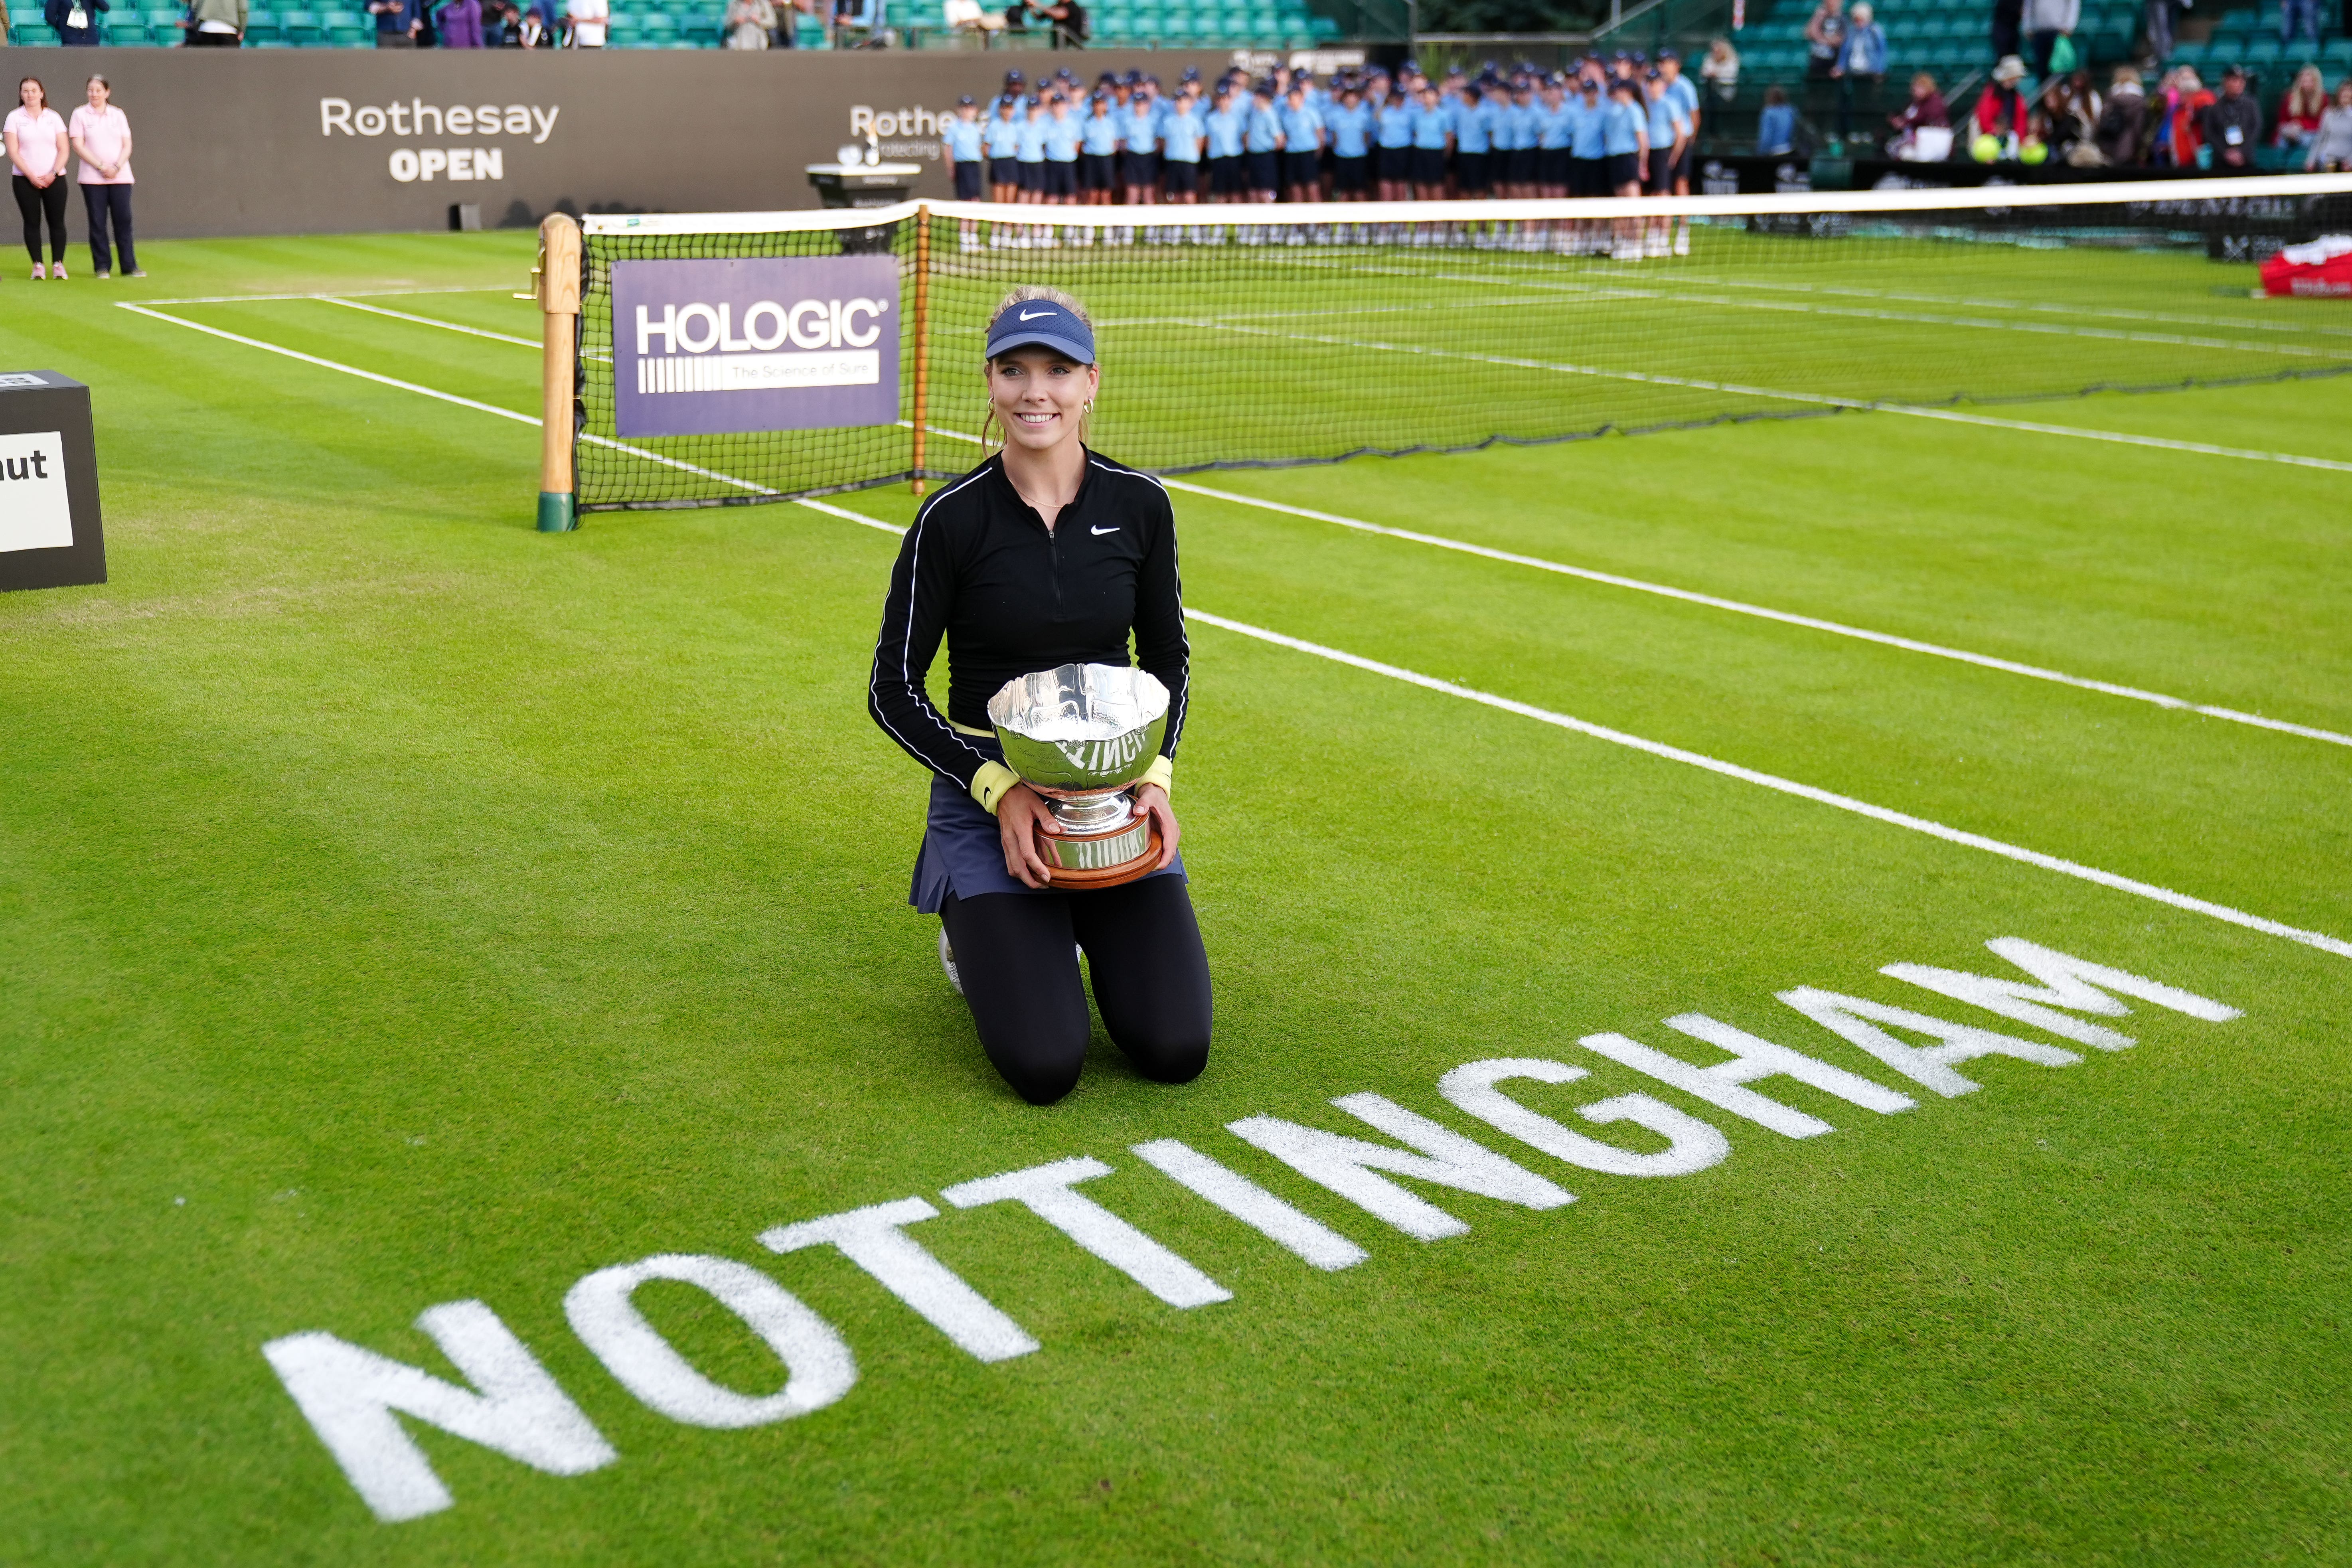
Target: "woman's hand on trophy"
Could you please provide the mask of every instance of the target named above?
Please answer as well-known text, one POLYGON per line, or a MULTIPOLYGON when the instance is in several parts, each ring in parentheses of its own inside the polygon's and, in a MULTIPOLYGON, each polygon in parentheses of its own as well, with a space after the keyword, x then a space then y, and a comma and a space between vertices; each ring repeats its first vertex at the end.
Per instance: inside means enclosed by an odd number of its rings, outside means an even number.
POLYGON ((1148 784, 1136 788, 1135 796, 1137 807, 1154 821, 1160 842, 1160 855, 1153 869, 1163 869, 1171 865, 1177 854, 1181 830, 1165 789, 1157 784, 1148 784))
POLYGON ((997 814, 1007 873, 1032 889, 1044 890, 1050 885, 1050 866, 1039 851, 1038 834, 1055 834, 1058 830, 1045 801, 1025 784, 1013 785, 999 801, 997 814))

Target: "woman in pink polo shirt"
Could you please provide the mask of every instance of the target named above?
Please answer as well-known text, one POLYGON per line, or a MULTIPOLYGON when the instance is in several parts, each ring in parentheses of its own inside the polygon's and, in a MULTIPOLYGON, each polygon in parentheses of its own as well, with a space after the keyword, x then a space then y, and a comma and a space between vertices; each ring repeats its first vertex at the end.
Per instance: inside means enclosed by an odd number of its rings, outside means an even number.
POLYGON ((87 83, 88 104, 74 110, 69 126, 70 145, 81 159, 79 176, 88 217, 89 237, 95 276, 103 280, 112 274, 112 249, 119 247, 122 271, 131 278, 145 277, 135 259, 131 208, 133 177, 129 163, 133 144, 124 111, 110 105, 110 86, 104 76, 93 74, 87 83))
POLYGON ((0 134, 12 166, 12 187, 24 221, 25 240, 33 260, 32 278, 40 281, 45 276, 40 246, 42 218, 47 216, 56 278, 65 279, 65 221, 68 147, 65 123, 47 103, 45 88, 37 79, 27 77, 19 81, 20 104, 0 122, 0 134))

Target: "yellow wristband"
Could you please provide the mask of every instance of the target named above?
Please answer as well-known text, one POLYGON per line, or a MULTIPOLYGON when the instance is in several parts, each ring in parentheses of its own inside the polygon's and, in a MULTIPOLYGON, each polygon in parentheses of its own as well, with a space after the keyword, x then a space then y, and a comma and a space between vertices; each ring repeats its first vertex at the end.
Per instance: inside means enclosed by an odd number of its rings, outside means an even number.
POLYGON ((1172 759, 1162 754, 1155 757, 1138 784, 1156 784, 1172 797, 1172 759))
POLYGON ((1003 796, 1021 781, 1019 775, 1001 762, 986 761, 977 771, 970 787, 972 797, 992 816, 996 813, 1003 796))

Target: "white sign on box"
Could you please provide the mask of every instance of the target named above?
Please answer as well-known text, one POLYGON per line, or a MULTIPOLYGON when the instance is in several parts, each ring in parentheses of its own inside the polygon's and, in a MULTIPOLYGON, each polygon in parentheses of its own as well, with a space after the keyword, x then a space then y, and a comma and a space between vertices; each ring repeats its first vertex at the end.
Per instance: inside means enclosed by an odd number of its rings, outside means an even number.
POLYGON ((60 432, 33 433, 0 434, 0 552, 71 547, 73 537, 60 432))

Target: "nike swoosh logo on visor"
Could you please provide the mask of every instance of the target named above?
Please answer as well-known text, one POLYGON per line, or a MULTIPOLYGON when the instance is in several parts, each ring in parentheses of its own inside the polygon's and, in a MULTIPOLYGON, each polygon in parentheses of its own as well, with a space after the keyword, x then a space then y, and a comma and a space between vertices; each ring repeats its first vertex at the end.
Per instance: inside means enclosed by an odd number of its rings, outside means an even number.
POLYGON ((1118 524, 1108 528, 1099 527, 1090 527, 1089 532, 1097 536, 1121 531, 1118 524))
POLYGON ((1024 311, 1019 316, 1019 321, 1023 321, 1044 317, 1050 317, 1055 313, 1050 310, 1033 313, 1024 311))

